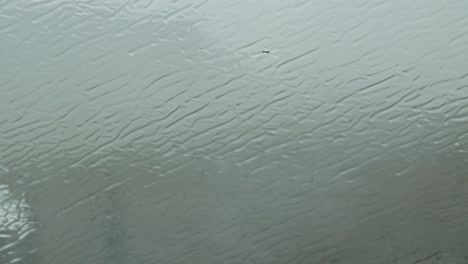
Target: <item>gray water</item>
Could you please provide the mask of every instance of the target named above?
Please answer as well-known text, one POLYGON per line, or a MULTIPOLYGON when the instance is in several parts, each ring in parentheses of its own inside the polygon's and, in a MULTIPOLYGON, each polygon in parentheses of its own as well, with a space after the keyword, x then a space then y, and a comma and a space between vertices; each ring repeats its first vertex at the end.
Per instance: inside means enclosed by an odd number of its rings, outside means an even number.
POLYGON ((0 0, 0 263, 52 264, 227 263, 383 264, 468 263, 468 0, 375 1, 355 0, 316 1, 190 0, 136 1, 0 0))

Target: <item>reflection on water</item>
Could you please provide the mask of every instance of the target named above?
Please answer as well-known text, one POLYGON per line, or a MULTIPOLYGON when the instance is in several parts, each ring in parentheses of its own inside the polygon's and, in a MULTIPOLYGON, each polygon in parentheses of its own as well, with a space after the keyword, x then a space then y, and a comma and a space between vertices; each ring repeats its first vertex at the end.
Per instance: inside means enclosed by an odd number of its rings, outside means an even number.
MULTIPOLYGON (((4 184, 0 184, 0 263, 17 263, 23 261, 29 255, 36 250, 27 247, 31 244, 27 240, 35 230, 35 228, 31 219, 31 213, 29 205, 26 202, 24 198, 24 194, 18 194, 10 192, 9 186, 4 184)), ((0 166, 0 172, 9 172, 6 168, 0 166)))
POLYGON ((468 113, 468 19, 468 0, 434 1, 304 1, 214 1, 163 0, 129 1, 1 0, 0 9, 0 131, 0 165, 0 192, 0 263, 44 264, 235 263, 317 263, 350 264, 465 263, 468 242, 468 183, 467 179, 468 113))

